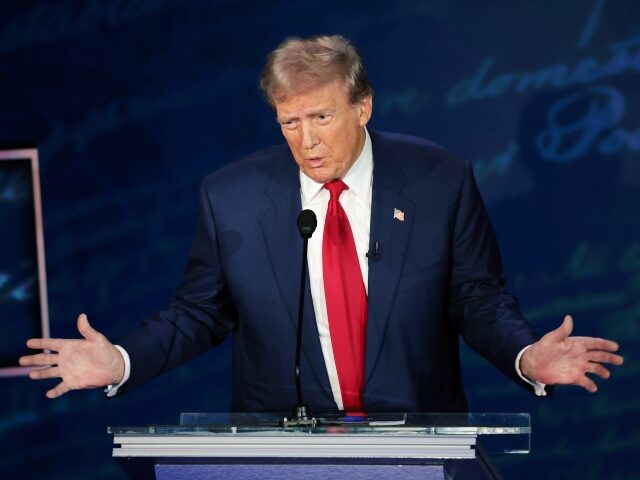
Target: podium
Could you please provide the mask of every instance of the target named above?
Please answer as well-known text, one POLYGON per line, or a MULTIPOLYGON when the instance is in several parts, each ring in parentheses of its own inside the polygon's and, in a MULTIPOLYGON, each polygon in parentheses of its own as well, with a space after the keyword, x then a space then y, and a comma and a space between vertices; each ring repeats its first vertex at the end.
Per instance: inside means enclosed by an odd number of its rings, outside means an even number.
POLYGON ((178 425, 107 428, 114 441, 113 456, 132 479, 180 480, 185 479, 324 479, 335 480, 420 479, 424 480, 465 479, 502 479, 490 460, 489 453, 529 453, 531 428, 529 414, 441 414, 401 413, 370 414, 369 418, 332 416, 316 417, 311 425, 295 426, 284 415, 255 413, 182 413, 178 425))

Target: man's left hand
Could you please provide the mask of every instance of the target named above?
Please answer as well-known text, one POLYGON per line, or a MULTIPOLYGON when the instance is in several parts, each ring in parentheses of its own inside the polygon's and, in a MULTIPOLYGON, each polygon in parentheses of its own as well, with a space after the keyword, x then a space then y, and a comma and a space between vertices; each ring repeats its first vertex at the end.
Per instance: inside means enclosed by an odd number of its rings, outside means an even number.
POLYGON ((616 352, 619 347, 617 343, 607 339, 588 337, 570 337, 573 327, 573 318, 568 314, 560 327, 548 333, 524 352, 520 360, 520 368, 523 375, 528 378, 548 385, 563 384, 579 385, 594 394, 597 390, 597 384, 585 374, 592 373, 604 379, 610 378, 610 372, 603 364, 622 365, 623 357, 611 352, 616 352))

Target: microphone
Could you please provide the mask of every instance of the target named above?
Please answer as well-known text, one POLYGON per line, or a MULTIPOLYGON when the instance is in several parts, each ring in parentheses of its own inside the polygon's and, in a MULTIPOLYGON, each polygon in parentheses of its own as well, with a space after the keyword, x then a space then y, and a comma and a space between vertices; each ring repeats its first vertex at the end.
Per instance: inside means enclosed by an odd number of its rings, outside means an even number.
MULTIPOLYGON (((315 213, 311 210, 305 209, 298 215, 297 222, 298 229, 303 239, 308 239, 311 237, 317 226, 317 221, 315 213)), ((304 263, 306 263, 306 257, 305 255, 304 263)))
POLYGON ((369 262, 371 262, 375 261, 379 259, 381 255, 381 247, 380 243, 376 241, 374 244, 374 248, 369 250, 366 254, 366 256, 369 262))
POLYGON ((315 420, 311 416, 306 405, 303 403, 300 375, 300 363, 303 326, 304 299, 307 271, 307 259, 308 241, 314 232, 317 226, 317 221, 315 213, 311 210, 305 209, 298 215, 297 222, 298 229, 303 240, 303 247, 299 303, 295 365, 295 373, 297 396, 297 405, 294 411, 292 421, 284 420, 284 425, 287 426, 295 425, 299 426, 306 425, 315 425, 315 420))

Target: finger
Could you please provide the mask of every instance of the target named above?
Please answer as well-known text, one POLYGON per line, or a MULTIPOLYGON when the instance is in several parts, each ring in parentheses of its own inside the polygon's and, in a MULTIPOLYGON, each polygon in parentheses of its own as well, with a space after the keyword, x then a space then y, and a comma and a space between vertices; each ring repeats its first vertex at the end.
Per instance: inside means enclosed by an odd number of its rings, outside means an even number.
POLYGON ((19 359, 19 364, 23 366, 48 366, 57 364, 57 354, 38 354, 34 355, 24 356, 19 359))
POLYGON ((589 378, 585 375, 584 375, 580 377, 580 379, 574 384, 584 388, 591 393, 593 393, 597 392, 597 386, 594 381, 589 378))
POLYGON ((589 363, 586 369, 589 372, 597 375, 604 379, 608 379, 611 375, 608 369, 607 369, 598 363, 590 362, 589 363))
POLYGON ((59 383, 56 387, 46 392, 46 394, 47 398, 54 399, 68 392, 70 389, 65 383, 64 381, 59 383))
POLYGON ((609 352, 614 352, 618 350, 619 346, 616 342, 609 340, 601 338, 591 337, 572 337, 572 340, 575 341, 580 342, 583 346, 589 350, 601 350, 609 352))
POLYGON ((55 351, 59 351, 63 347, 64 343, 70 341, 65 339, 43 338, 34 338, 28 340, 26 344, 28 348, 37 349, 46 349, 55 351))
POLYGON ((29 378, 36 380, 44 379, 61 377, 61 375, 59 367, 52 367, 48 368, 45 368, 33 370, 29 372, 29 378))
POLYGON ((615 365, 622 365, 624 361, 623 357, 619 355, 601 351, 590 351, 586 354, 589 361, 603 363, 607 363, 615 365))
POLYGON ((556 329, 549 332, 548 336, 557 341, 561 341, 570 336, 573 329, 573 320, 570 315, 566 315, 564 319, 562 324, 556 329))
POLYGON ((98 340, 103 336, 90 325, 86 314, 83 313, 78 316, 77 325, 78 330, 83 337, 88 340, 98 340))

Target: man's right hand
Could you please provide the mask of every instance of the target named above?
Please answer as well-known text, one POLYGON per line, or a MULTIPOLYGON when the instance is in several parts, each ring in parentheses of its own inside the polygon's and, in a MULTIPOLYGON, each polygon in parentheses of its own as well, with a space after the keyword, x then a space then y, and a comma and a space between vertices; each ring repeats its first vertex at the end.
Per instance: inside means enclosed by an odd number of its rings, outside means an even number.
POLYGON ((44 367, 30 371, 28 376, 33 379, 62 378, 62 382, 45 394, 50 399, 56 398, 72 390, 102 387, 120 382, 124 376, 125 368, 123 356, 106 337, 92 328, 85 314, 80 314, 77 321, 77 328, 84 339, 62 339, 44 338, 28 339, 27 344, 28 348, 52 350, 52 353, 42 353, 20 357, 20 365, 27 366, 37 366, 44 367))

